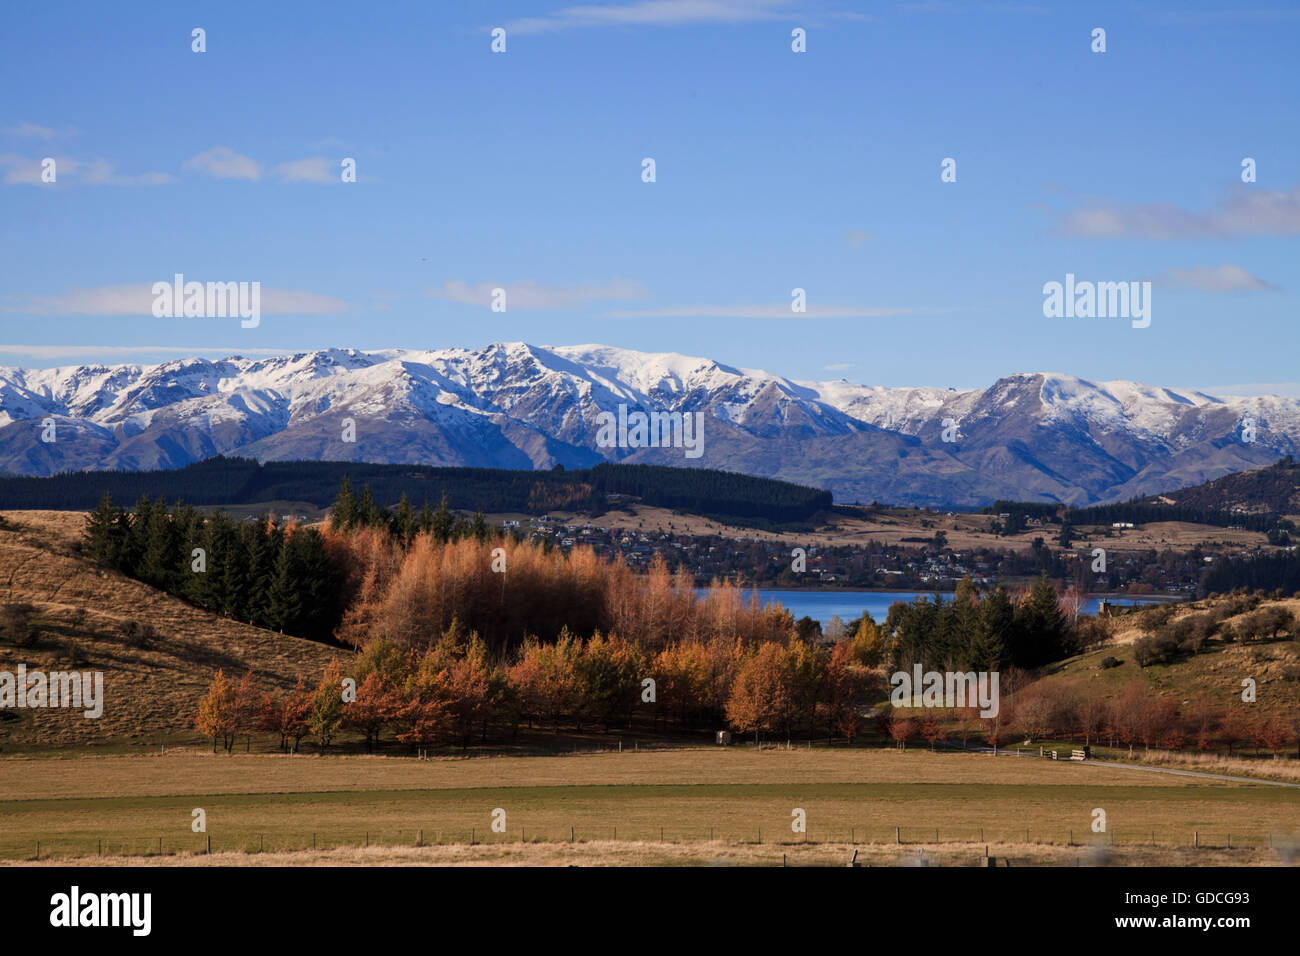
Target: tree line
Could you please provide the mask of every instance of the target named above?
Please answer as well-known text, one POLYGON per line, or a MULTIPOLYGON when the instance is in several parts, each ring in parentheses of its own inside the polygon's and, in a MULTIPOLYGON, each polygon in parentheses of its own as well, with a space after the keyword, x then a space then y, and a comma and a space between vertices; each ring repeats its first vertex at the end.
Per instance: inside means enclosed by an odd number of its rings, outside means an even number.
POLYGON ((217 456, 175 470, 75 472, 46 477, 0 475, 0 503, 11 509, 90 509, 105 492, 121 501, 144 495, 152 499, 187 500, 207 506, 253 504, 270 501, 301 501, 322 508, 330 504, 345 479, 369 488, 379 505, 390 505, 404 496, 418 506, 445 498, 452 509, 464 512, 539 514, 558 509, 598 513, 609 510, 608 494, 634 496, 647 504, 772 525, 808 521, 830 507, 831 493, 782 481, 706 469, 604 463, 589 469, 534 471, 326 461, 260 462, 251 459, 217 456))
POLYGON ((826 733, 852 740, 867 726, 861 710, 880 690, 879 678, 864 666, 852 640, 821 647, 799 640, 753 644, 718 637, 694 643, 674 642, 653 653, 635 641, 598 633, 585 641, 565 631, 551 644, 530 639, 505 658, 493 655, 483 639, 454 622, 433 642, 417 649, 382 636, 371 640, 347 669, 334 659, 314 686, 301 679, 292 691, 273 693, 260 690, 251 671, 237 682, 218 671, 199 707, 195 725, 219 747, 231 750, 237 737, 255 732, 279 735, 281 749, 293 753, 309 735, 323 753, 344 730, 362 737, 369 752, 389 741, 408 746, 459 745, 516 738, 522 726, 559 733, 560 728, 611 730, 629 726, 638 716, 657 730, 713 729, 720 724, 757 736, 826 733))

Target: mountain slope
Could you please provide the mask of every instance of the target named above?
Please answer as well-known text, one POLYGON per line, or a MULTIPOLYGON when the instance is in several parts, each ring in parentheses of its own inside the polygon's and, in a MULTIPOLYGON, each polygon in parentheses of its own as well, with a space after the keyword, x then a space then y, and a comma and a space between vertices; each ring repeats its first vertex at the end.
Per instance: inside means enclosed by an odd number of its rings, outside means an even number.
POLYGON ((80 557, 76 547, 86 516, 75 512, 5 512, 0 529, 0 606, 31 605, 35 637, 27 644, 14 643, 11 635, 0 635, 0 671, 15 672, 20 662, 30 670, 103 672, 103 715, 89 720, 76 708, 16 709, 0 712, 0 751, 80 745, 124 749, 146 739, 190 743, 199 738, 192 721, 217 669, 238 680, 251 667, 264 687, 281 690, 292 687, 300 675, 315 684, 332 657, 348 660, 348 651, 268 631, 208 612, 80 557), (126 630, 129 624, 148 624, 155 632, 148 637, 126 630))

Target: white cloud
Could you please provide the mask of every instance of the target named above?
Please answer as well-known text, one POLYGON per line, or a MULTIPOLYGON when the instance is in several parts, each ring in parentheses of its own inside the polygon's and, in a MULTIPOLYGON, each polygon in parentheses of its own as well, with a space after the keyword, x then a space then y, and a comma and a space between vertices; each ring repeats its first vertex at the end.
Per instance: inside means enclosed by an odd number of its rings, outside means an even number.
POLYGON ((845 306, 807 304, 807 312, 795 313, 788 302, 783 304, 761 304, 728 306, 710 305, 693 305, 637 310, 613 310, 603 315, 609 318, 741 318, 764 319, 795 319, 878 318, 896 316, 933 314, 950 311, 946 309, 845 306))
POLYGON ((1087 238, 1177 240, 1245 236, 1300 236, 1300 186, 1293 188, 1289 193, 1243 186, 1237 189, 1225 200, 1210 209, 1196 211, 1186 210, 1170 204, 1103 204, 1075 209, 1064 215, 1057 228, 1062 235, 1087 238))
POLYGON ((717 24, 733 24, 788 19, 798 13, 810 22, 820 18, 849 19, 869 19, 867 15, 856 13, 818 13, 799 10, 792 0, 639 0, 618 5, 584 5, 567 7, 543 16, 518 19, 506 22, 507 32, 522 35, 555 32, 578 28, 651 26, 658 27, 717 24))
POLYGON ((293 349, 284 349, 232 347, 138 345, 56 345, 52 346, 13 344, 0 344, 0 355, 19 355, 36 359, 60 359, 76 357, 86 357, 93 361, 100 354, 118 356, 126 355, 177 354, 184 355, 213 354, 225 357, 239 355, 281 355, 293 353, 293 349))
MULTIPOLYGON (((151 318, 154 298, 151 282, 74 289, 56 295, 28 297, 17 305, 7 307, 2 311, 43 315, 141 316, 151 318)), ((261 314, 329 314, 347 311, 350 307, 347 302, 319 293, 262 286, 260 290, 261 314)), ((156 280, 172 282, 170 274, 156 280)), ((207 281, 190 276, 186 281, 207 281)), ((254 281, 231 279, 227 281, 254 281)))
POLYGON ((1216 397, 1249 397, 1272 396, 1300 398, 1300 382, 1293 383, 1243 384, 1198 387, 1194 390, 1216 397))
POLYGON ((202 174, 213 178, 224 179, 240 179, 256 181, 261 178, 261 167, 258 162, 225 146, 217 146, 191 157, 182 164, 182 169, 193 169, 202 174))
POLYGON ((42 182, 42 162, 45 157, 32 158, 10 154, 0 154, 0 180, 6 185, 26 185, 57 186, 68 181, 84 185, 130 186, 147 186, 175 182, 177 178, 167 173, 149 173, 130 175, 119 173, 113 164, 101 159, 79 160, 65 156, 49 157, 55 160, 55 183, 42 182))
POLYGON ((1224 264, 1217 266, 1198 265, 1189 269, 1171 269, 1153 279, 1156 285, 1172 288, 1185 288, 1211 292, 1261 291, 1278 291, 1279 287, 1252 274, 1242 267, 1234 264, 1224 264))
POLYGON ((51 139, 58 135, 54 129, 27 122, 22 122, 18 124, 0 129, 0 133, 7 135, 28 138, 51 139))
POLYGON ((506 305, 508 309, 555 309, 570 308, 594 301, 619 301, 645 298, 649 293, 640 282, 618 278, 605 283, 580 283, 566 286, 545 284, 527 280, 510 283, 488 281, 471 285, 459 280, 446 281, 439 289, 426 293, 435 298, 476 305, 491 306, 494 288, 506 289, 506 305))
POLYGON ((340 169, 339 162, 321 157, 312 157, 282 163, 271 169, 271 176, 279 180, 292 183, 301 182, 329 184, 340 182, 340 169))

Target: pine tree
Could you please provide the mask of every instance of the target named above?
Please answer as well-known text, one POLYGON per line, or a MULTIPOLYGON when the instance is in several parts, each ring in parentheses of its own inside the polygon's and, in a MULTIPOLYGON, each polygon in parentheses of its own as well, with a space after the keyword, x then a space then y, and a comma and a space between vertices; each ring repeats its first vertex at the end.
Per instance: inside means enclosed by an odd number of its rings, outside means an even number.
POLYGON ((331 512, 331 524, 341 530, 346 530, 356 521, 357 515, 356 501, 349 477, 345 474, 340 485, 338 495, 331 512))
POLYGON ((416 530, 416 520, 414 511, 405 492, 403 492, 393 520, 393 531, 401 539, 404 544, 409 543, 416 530))
POLYGON ((997 671, 1007 659, 1007 647, 1015 628, 1015 611, 1004 587, 999 587, 985 598, 980 602, 970 653, 975 670, 997 671))
POLYGON ((356 507, 356 522, 365 527, 372 527, 380 524, 381 516, 368 484, 363 487, 363 491, 356 507))
POLYGON ((270 569, 270 583, 267 591, 265 617, 268 626, 282 632, 294 633, 304 610, 299 590, 299 567, 298 554, 300 546, 297 533, 285 536, 281 535, 280 545, 270 569))
POLYGON ((431 529, 434 536, 439 542, 446 542, 451 539, 454 526, 454 519, 449 510, 447 494, 443 493, 438 510, 434 516, 431 529))
POLYGON ((88 517, 83 539, 86 555, 115 568, 120 568, 129 528, 123 520, 124 511, 114 506, 110 494, 105 492, 96 508, 88 517))
POLYGON ((164 498, 159 500, 150 510, 147 523, 143 526, 144 544, 136 574, 141 580, 155 587, 169 591, 175 591, 180 580, 180 551, 176 528, 164 498))

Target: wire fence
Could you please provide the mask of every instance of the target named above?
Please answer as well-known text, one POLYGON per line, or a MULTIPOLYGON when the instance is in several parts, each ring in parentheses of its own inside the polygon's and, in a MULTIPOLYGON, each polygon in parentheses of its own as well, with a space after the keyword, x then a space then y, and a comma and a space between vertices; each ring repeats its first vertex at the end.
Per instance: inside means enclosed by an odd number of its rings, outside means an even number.
POLYGON ((84 835, 44 837, 25 850, 10 838, 0 850, 0 858, 15 860, 99 857, 154 857, 216 853, 256 854, 388 847, 473 846, 615 842, 648 844, 795 845, 853 846, 890 845, 921 847, 950 846, 1143 847, 1175 849, 1248 850, 1295 848, 1297 838, 1256 831, 1110 828, 1102 834, 1085 829, 1062 829, 999 827, 945 827, 864 825, 860 827, 813 828, 797 834, 788 829, 689 827, 561 827, 553 826, 534 828, 524 827, 496 833, 489 828, 461 828, 417 827, 388 830, 341 829, 302 831, 196 833, 177 837, 88 837, 84 835))

